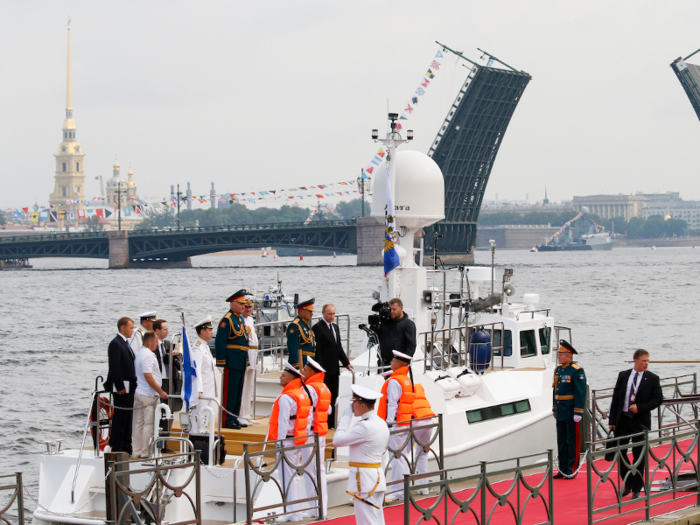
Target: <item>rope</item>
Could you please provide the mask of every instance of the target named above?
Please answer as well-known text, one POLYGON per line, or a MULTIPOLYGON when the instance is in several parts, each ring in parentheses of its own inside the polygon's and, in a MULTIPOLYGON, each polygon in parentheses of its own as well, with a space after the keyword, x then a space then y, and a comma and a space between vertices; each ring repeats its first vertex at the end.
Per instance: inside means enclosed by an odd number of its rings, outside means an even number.
MULTIPOLYGON (((61 517, 68 517, 75 516, 81 513, 86 507, 92 503, 99 493, 95 492, 91 498, 81 507, 75 511, 70 513, 60 513, 52 511, 48 509, 42 505, 31 495, 26 487, 24 487, 24 491, 25 495, 37 505, 37 507, 50 514, 61 517)), ((103 481, 105 485, 112 471, 110 467, 103 481)))
MULTIPOLYGON (((584 452, 583 458, 580 459, 578 469, 570 475, 568 475, 564 473, 559 470, 559 473, 565 478, 569 479, 573 479, 580 471, 584 465, 585 463, 586 458, 590 450, 586 449, 585 454, 584 452)), ((557 462, 557 467, 558 465, 558 460, 557 462)))
POLYGON ((225 479, 235 473, 234 469, 230 469, 232 470, 227 474, 223 476, 219 476, 215 474, 214 473, 208 466, 204 465, 202 465, 207 472, 215 478, 220 479, 225 479))
POLYGON ((127 407, 120 407, 116 406, 113 404, 107 404, 103 406, 111 407, 109 408, 127 411, 134 411, 148 408, 148 407, 157 405, 160 402, 160 398, 156 398, 153 402, 146 405, 139 405, 131 408, 127 407))

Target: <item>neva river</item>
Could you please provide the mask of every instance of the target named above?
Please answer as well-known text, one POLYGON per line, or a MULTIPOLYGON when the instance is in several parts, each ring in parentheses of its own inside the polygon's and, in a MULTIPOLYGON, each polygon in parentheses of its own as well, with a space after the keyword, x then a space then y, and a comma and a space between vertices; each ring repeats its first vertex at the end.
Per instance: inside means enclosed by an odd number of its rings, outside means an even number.
MULTIPOLYGON (((107 344, 116 334, 116 320, 123 315, 135 317, 142 311, 156 309, 159 317, 169 321, 171 332, 178 329, 180 313, 184 312, 189 326, 208 315, 218 320, 227 310, 226 298, 241 287, 261 292, 275 282, 278 271, 288 296, 298 292, 301 298, 315 297, 317 305, 333 301, 339 313, 349 313, 352 320, 351 351, 357 354, 362 337, 356 325, 365 321, 372 305, 371 292, 381 283, 382 271, 379 267, 355 267, 355 256, 266 259, 255 256, 208 256, 193 258, 194 268, 161 270, 108 270, 106 261, 71 259, 33 259, 34 270, 0 272, 0 475, 23 470, 30 493, 36 494, 38 475, 37 455, 45 451, 44 441, 62 439, 64 447, 79 447, 95 376, 107 374, 107 344)), ((650 350, 653 359, 698 359, 700 295, 698 291, 700 247, 696 248, 618 249, 608 252, 530 253, 526 251, 497 251, 497 277, 505 266, 514 268, 515 301, 521 300, 524 293, 540 293, 542 308, 550 308, 557 324, 573 328, 573 342, 592 389, 612 386, 619 370, 630 367, 632 351, 640 347, 650 350)), ((650 369, 663 377, 696 372, 698 365, 651 365, 650 369)), ((489 264, 490 253, 477 251, 477 263, 489 264)), ((27 498, 26 505, 33 510, 34 504, 27 498)))

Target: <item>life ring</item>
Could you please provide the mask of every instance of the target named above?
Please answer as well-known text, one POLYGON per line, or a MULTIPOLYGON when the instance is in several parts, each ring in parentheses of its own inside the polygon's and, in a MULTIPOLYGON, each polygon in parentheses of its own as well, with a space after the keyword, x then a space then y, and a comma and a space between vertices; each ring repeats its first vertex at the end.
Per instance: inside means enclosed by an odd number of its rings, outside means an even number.
MULTIPOLYGON (((102 452, 108 444, 109 438, 110 427, 109 425, 102 427, 101 425, 106 424, 112 420, 113 414, 113 408, 110 403, 109 398, 105 396, 99 396, 98 415, 98 422, 100 426, 97 428, 91 425, 91 433, 94 443, 95 439, 95 434, 99 429, 99 447, 102 452)), ((90 416, 90 421, 92 424, 95 411, 91 409, 90 416)))

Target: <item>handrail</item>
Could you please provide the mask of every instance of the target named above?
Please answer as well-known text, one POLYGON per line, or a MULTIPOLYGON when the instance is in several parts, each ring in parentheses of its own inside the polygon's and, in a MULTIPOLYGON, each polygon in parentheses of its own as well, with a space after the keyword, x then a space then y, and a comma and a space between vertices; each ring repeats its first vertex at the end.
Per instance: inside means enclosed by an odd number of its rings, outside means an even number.
POLYGON ((18 525, 24 525, 25 521, 24 516, 24 503, 23 499, 24 495, 23 481, 21 472, 9 475, 0 475, 0 482, 6 478, 15 478, 14 484, 7 484, 7 485, 0 483, 0 494, 4 491, 14 490, 14 492, 7 502, 4 497, 3 502, 4 508, 0 508, 0 523, 4 522, 8 524, 10 523, 5 514, 10 508, 15 500, 17 501, 17 511, 18 525))
MULTIPOLYGON (((74 504, 75 502, 74 494, 78 475, 81 465, 83 451, 88 430, 90 423, 90 418, 94 405, 98 397, 97 380, 96 378, 96 390, 92 394, 90 404, 88 411, 82 440, 77 463, 71 487, 71 503, 74 504)), ((98 426, 96 432, 100 430, 98 426)), ((99 441, 97 449, 99 450, 99 441)), ((97 377, 101 379, 101 376, 97 377)))

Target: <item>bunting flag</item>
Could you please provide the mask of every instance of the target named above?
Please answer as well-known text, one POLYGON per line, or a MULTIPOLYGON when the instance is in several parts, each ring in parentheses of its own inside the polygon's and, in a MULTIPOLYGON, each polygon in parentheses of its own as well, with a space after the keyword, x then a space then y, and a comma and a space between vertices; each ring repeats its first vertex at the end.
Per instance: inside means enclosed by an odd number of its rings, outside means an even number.
POLYGON ((553 235, 547 239, 545 240, 545 244, 548 244, 556 238, 558 238, 565 230, 568 227, 574 222, 578 220, 582 217, 583 217, 583 213, 579 213, 576 217, 572 219, 567 222, 553 235))

